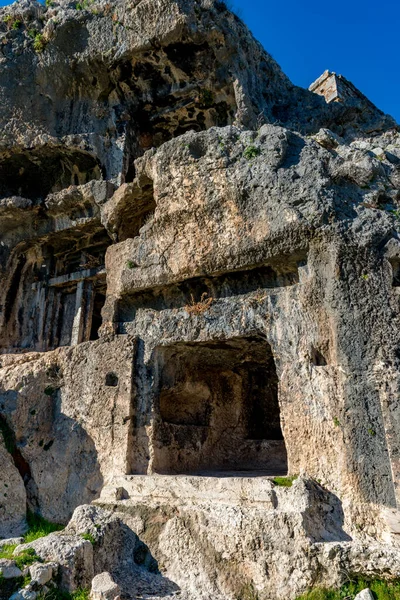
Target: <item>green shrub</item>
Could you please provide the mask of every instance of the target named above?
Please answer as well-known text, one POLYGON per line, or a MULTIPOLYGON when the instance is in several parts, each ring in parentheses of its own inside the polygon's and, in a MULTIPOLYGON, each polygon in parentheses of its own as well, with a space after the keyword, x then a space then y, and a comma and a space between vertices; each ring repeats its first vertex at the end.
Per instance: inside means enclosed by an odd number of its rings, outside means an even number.
POLYGON ((281 476, 274 477, 272 481, 275 485, 283 487, 291 487, 293 483, 298 477, 298 475, 293 475, 295 476, 289 476, 285 477, 281 476))
POLYGON ((19 20, 15 20, 12 25, 12 29, 16 30, 20 28, 22 24, 23 23, 19 20))
POLYGON ((38 54, 43 52, 46 46, 46 41, 43 34, 36 34, 34 38, 34 42, 33 46, 36 53, 38 53, 38 54))
POLYGON ((199 94, 199 100, 201 107, 205 108, 209 108, 213 106, 214 104, 214 97, 213 92, 207 89, 202 89, 199 94))
POLYGON ((260 148, 258 148, 252 145, 249 145, 244 151, 243 155, 247 160, 251 160, 260 155, 260 148))

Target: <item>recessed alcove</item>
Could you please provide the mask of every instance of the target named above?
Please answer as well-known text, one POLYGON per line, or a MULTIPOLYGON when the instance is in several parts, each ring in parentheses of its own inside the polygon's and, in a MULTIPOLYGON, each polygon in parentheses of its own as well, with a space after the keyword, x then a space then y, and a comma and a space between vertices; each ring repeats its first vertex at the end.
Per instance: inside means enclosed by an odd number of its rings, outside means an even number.
POLYGON ((154 356, 155 386, 154 407, 155 411, 153 471, 164 474, 177 473, 259 472, 272 475, 287 474, 287 455, 281 427, 278 394, 278 381, 274 360, 270 346, 264 338, 255 336, 222 341, 195 343, 181 343, 156 349, 154 356))
POLYGON ((102 310, 106 299, 105 253, 111 241, 106 232, 100 225, 90 225, 85 227, 62 231, 51 234, 40 244, 17 248, 8 265, 9 277, 5 282, 2 299, 3 309, 0 319, 2 334, 0 342, 0 350, 21 349, 49 350, 62 346, 75 345, 80 342, 98 339, 102 320, 102 310))
POLYGON ((253 304, 257 305, 261 304, 260 299, 267 297, 267 290, 295 285, 299 282, 299 273, 297 265, 289 261, 285 271, 279 271, 269 266, 263 266, 243 271, 229 272, 216 276, 191 278, 176 284, 139 292, 123 296, 119 302, 117 310, 120 334, 124 332, 124 324, 134 320, 138 309, 162 310, 182 308, 191 303, 192 297, 199 300, 204 292, 215 300, 248 294, 254 292, 259 292, 260 298, 253 298, 253 304))
POLYGON ((59 191, 72 185, 78 185, 86 183, 91 180, 101 178, 101 170, 95 158, 87 153, 74 150, 56 149, 48 147, 44 147, 29 151, 18 151, 9 156, 0 157, 0 197, 21 196, 35 200, 44 199, 49 193, 59 191))

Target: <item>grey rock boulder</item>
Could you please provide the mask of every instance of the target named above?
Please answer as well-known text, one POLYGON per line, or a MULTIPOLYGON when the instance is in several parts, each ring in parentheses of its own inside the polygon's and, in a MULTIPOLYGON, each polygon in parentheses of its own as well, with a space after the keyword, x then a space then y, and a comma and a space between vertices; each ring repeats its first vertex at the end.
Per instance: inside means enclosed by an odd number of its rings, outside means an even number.
POLYGON ((355 597, 355 600, 374 600, 374 597, 370 589, 368 588, 367 588, 363 590, 355 597))
POLYGON ((94 541, 93 550, 94 572, 99 573, 110 571, 111 573, 118 568, 122 561, 133 562, 133 557, 135 549, 140 543, 136 534, 122 523, 119 517, 112 513, 99 507, 90 505, 83 505, 76 509, 65 531, 70 534, 81 535, 89 534, 94 541))
POLYGON ((57 574, 58 568, 58 563, 44 563, 46 564, 39 563, 35 563, 29 567, 29 572, 32 582, 42 586, 46 584, 57 574))
POLYGON ((67 534, 63 532, 58 532, 30 543, 18 546, 15 550, 15 555, 29 548, 34 549, 36 553, 42 560, 54 562, 60 564, 61 587, 72 591, 78 588, 88 588, 94 575, 93 566, 93 549, 92 545, 89 541, 77 536, 67 534))
MULTIPOLYGON (((7 450, 3 441, 2 435, 0 433, 0 463, 1 467, 0 480, 0 537, 7 538, 20 535, 26 531, 26 493, 23 480, 13 462, 11 455, 7 450)), ((5 545, 1 540, 0 546, 5 545)))
POLYGON ((18 568, 13 560, 4 559, 0 559, 0 575, 5 579, 10 579, 19 577, 22 575, 22 571, 18 568))
POLYGON ((91 600, 113 600, 118 597, 120 593, 120 589, 117 583, 115 583, 109 572, 104 572, 95 576, 92 582, 91 591, 90 596, 91 600))

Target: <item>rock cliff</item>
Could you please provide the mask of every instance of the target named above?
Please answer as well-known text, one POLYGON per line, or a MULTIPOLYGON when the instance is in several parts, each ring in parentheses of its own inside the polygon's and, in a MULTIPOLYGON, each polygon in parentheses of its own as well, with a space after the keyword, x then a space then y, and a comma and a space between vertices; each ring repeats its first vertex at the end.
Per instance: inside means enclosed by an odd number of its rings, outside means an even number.
POLYGON ((92 598, 181 596, 190 600, 291 600, 312 586, 339 586, 347 575, 399 579, 400 426, 399 421, 400 345, 400 135, 398 127, 345 78, 327 71, 307 90, 295 87, 224 2, 213 0, 95 0, 48 2, 22 0, 0 10, 0 352, 0 537, 25 535, 27 512, 67 526, 65 530, 15 549, 15 556, 32 552, 39 562, 31 568, 32 583, 15 597, 31 600, 57 586, 69 590, 93 584, 92 598))

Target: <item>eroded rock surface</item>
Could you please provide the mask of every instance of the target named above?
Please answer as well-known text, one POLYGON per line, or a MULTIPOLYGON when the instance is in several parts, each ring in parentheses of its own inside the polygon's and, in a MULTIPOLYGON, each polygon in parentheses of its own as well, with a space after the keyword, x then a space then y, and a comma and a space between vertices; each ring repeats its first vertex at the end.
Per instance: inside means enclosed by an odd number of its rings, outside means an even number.
POLYGON ((63 589, 93 586, 93 597, 171 597, 179 592, 186 600, 293 599, 312 585, 341 585, 345 573, 398 579, 400 518, 399 332, 400 242, 400 136, 397 124, 343 77, 326 71, 307 91, 293 85, 237 18, 218 0, 59 1, 46 7, 32 0, 22 0, 0 10, 1 49, 0 60, 0 431, 0 538, 24 534, 26 508, 50 520, 68 524, 65 530, 28 544, 45 563, 31 567, 33 582, 16 594, 27 599, 55 583, 58 571, 63 589), (282 481, 301 474, 292 487, 280 488, 282 481))
MULTIPOLYGON (((0 479, 0 537, 6 538, 19 535, 25 532, 26 528, 26 491, 23 480, 15 465, 12 457, 6 447, 1 435, 0 438, 0 462, 1 466, 0 479)), ((8 440, 10 444, 13 442, 8 440)))

